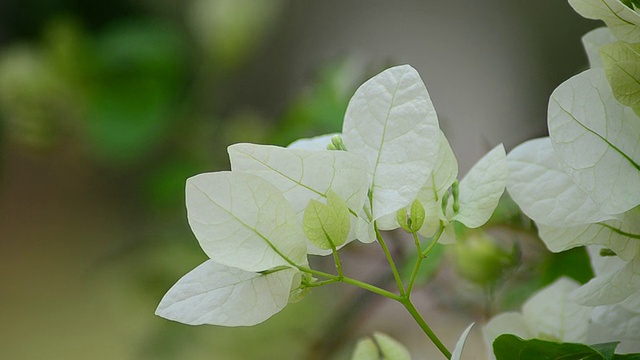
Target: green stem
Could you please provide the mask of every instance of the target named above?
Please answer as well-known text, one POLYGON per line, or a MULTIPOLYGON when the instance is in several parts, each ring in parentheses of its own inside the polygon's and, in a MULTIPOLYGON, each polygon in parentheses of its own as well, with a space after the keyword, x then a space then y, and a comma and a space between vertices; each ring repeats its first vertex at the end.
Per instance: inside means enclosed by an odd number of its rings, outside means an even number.
POLYGON ((422 317, 409 298, 406 297, 399 301, 407 310, 413 318, 423 331, 440 351, 447 359, 451 359, 451 354, 444 344, 440 340, 437 336, 428 325, 422 317))
POLYGON ((386 257, 391 269, 399 291, 401 296, 405 296, 405 290, 401 278, 397 269, 394 261, 384 239, 381 234, 378 228, 376 223, 374 221, 374 228, 376 235, 376 237, 386 257))
POLYGON ((349 284, 354 285, 369 291, 396 301, 401 301, 402 297, 395 294, 389 291, 382 289, 370 284, 362 282, 358 280, 347 277, 342 278, 342 282, 349 284))
POLYGON ((432 250, 439 240, 444 231, 444 225, 442 221, 440 221, 440 226, 437 233, 435 234, 427 248, 423 251, 422 251, 419 239, 416 232, 412 233, 417 249, 419 255, 414 266, 409 282, 406 293, 408 298, 412 292, 413 286, 415 281, 420 267, 423 260, 427 257, 428 253, 432 250))
POLYGON ((329 280, 325 280, 312 283, 305 285, 308 287, 320 287, 326 285, 332 284, 340 281, 337 279, 327 279, 329 280))
POLYGON ((431 242, 427 248, 421 253, 421 257, 425 258, 438 242, 445 230, 445 226, 441 220, 440 223, 440 227, 437 233, 433 237, 431 242))
POLYGON ((332 241, 330 241, 331 248, 337 273, 339 278, 342 279, 344 276, 341 263, 336 247, 332 241))
POLYGON ((366 290, 391 299, 399 301, 403 298, 389 291, 367 283, 346 276, 342 276, 342 277, 328 273, 305 267, 301 266, 295 266, 298 270, 317 276, 323 277, 329 280, 320 282, 322 285, 336 282, 342 282, 356 286, 366 290))
POLYGON ((418 256, 411 274, 408 285, 406 291, 407 296, 408 298, 411 294, 415 280, 417 276, 421 263, 424 258, 422 255, 421 245, 418 237, 416 232, 412 232, 413 237, 416 245, 418 256))

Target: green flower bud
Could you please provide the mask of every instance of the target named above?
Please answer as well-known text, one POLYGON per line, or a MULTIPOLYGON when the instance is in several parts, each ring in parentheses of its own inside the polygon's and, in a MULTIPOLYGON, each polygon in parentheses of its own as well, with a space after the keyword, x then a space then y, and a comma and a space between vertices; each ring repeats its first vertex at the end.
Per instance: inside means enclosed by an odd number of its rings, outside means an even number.
POLYGON ((487 285, 493 283, 498 280, 504 271, 516 263, 515 257, 518 253, 506 251, 496 244, 495 240, 485 233, 481 232, 473 232, 466 238, 459 241, 455 247, 455 257, 456 269, 459 275, 470 281, 480 285, 487 285))
POLYGON ((308 285, 316 281, 311 274, 305 273, 298 273, 294 278, 292 284, 289 296, 288 303, 296 303, 300 301, 308 294, 311 289, 308 285))
POLYGON ((347 149, 340 135, 334 135, 331 139, 331 143, 336 150, 347 151, 347 149))
POLYGON ((411 233, 411 220, 409 216, 407 216, 407 210, 406 208, 402 208, 398 210, 396 214, 398 223, 402 229, 409 233, 411 233))
POLYGON ((604 248, 599 251, 599 255, 603 257, 617 256, 617 254, 613 251, 612 250, 607 248, 604 248))
POLYGON ((459 198, 459 183, 457 179, 453 182, 451 189, 453 200, 453 210, 456 215, 459 211, 460 209, 459 198))
POLYGON ((442 210, 443 214, 446 214, 448 202, 449 200, 449 193, 447 192, 445 192, 442 199, 442 210))
POLYGON ((410 212, 410 221, 411 219, 410 227, 413 232, 419 231, 422 227, 424 223, 425 217, 425 210, 422 204, 416 199, 412 204, 410 212))
POLYGON ((403 208, 397 211, 397 221, 400 226, 406 231, 410 233, 418 232, 424 224, 425 216, 425 212, 424 208, 420 202, 416 198, 409 209, 403 208))

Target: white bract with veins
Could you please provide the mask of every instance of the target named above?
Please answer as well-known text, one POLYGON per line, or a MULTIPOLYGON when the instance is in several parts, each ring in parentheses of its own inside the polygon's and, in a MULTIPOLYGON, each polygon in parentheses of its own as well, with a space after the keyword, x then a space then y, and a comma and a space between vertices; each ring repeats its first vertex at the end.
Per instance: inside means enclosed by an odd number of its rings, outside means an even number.
MULTIPOLYGON (((585 245, 590 246, 590 255, 596 276, 585 285, 565 287, 564 303, 544 311, 572 322, 566 304, 582 304, 589 312, 581 317, 592 324, 575 325, 579 332, 570 337, 553 335, 559 340, 585 342, 587 333, 589 343, 623 340, 620 350, 632 349, 628 345, 637 342, 640 322, 640 182, 640 49, 640 16, 635 10, 618 0, 568 0, 574 9, 587 18, 603 20, 608 26, 590 32, 582 39, 592 68, 567 80, 554 91, 549 101, 548 118, 549 137, 527 141, 513 150, 507 156, 510 175, 506 189, 525 214, 535 221, 541 238, 551 251, 558 252, 585 245)), ((547 331, 537 335, 531 329, 531 322, 516 314, 502 314, 492 320, 486 330, 492 337, 510 326, 510 332, 523 336, 537 336, 541 338, 551 334, 547 331)))
POLYGON ((619 0, 569 0, 569 4, 573 7, 575 11, 586 18, 603 20, 611 31, 619 40, 632 43, 636 43, 640 42, 640 14, 628 7, 619 0))
POLYGON ((566 342, 583 343, 587 341, 592 308, 581 305, 572 300, 570 293, 579 287, 579 283, 567 278, 561 278, 539 291, 524 304, 521 312, 509 312, 498 315, 491 319, 483 328, 484 339, 488 349, 499 335, 506 333, 516 335, 524 339, 531 339, 535 338, 558 342, 566 342))
POLYGON ((401 208, 410 204, 416 197, 419 190, 425 183, 434 166, 439 146, 440 131, 436 113, 426 88, 417 72, 409 66, 400 66, 388 70, 366 82, 358 89, 350 101, 345 116, 343 131, 343 139, 348 151, 363 157, 366 161, 366 169, 370 183, 372 220, 376 220, 385 215, 394 213, 401 208))
MULTIPOLYGON (((510 174, 507 190, 526 215, 537 223, 540 236, 550 250, 557 252, 584 245, 602 245, 628 263, 606 277, 599 276, 575 292, 576 300, 592 306, 620 302, 640 289, 640 265, 640 150, 640 118, 633 109, 622 104, 616 98, 603 68, 595 67, 571 78, 558 87, 551 96, 548 115, 549 138, 531 140, 517 147, 508 154, 508 161, 510 174)), ((587 34, 584 44, 606 45, 613 37, 605 29, 587 34)), ((594 46, 587 47, 591 65, 603 66, 594 46)), ((573 3, 605 3, 601 1, 577 1, 573 3)))
MULTIPOLYGON (((348 105, 341 134, 333 134, 295 141, 286 148, 268 145, 236 144, 228 147, 231 171, 201 174, 188 179, 186 193, 187 213, 190 226, 202 249, 210 258, 178 281, 163 298, 156 313, 166 318, 189 324, 210 324, 228 326, 250 326, 264 321, 284 308, 287 303, 301 299, 309 288, 336 282, 345 282, 398 301, 406 308, 444 355, 451 355, 440 340, 432 333, 411 302, 410 295, 418 268, 432 246, 428 247, 418 260, 408 286, 404 285, 380 231, 401 227, 413 234, 417 249, 422 251, 418 234, 432 238, 430 244, 455 240, 454 221, 475 228, 487 223, 507 183, 507 162, 504 148, 499 144, 480 160, 458 184, 458 163, 447 140, 439 128, 437 116, 426 88, 416 70, 405 65, 390 68, 364 83, 356 92, 348 105), (356 238, 364 243, 378 243, 384 252, 398 286, 398 294, 351 278, 343 272, 338 250, 356 238), (309 268, 308 255, 333 255, 337 275, 309 268)), ((390 359, 410 359, 409 352, 386 335, 376 334, 358 344, 354 359, 378 358, 379 353, 390 359)), ((468 327, 457 344, 452 359, 459 359, 464 342, 469 332, 468 327)))

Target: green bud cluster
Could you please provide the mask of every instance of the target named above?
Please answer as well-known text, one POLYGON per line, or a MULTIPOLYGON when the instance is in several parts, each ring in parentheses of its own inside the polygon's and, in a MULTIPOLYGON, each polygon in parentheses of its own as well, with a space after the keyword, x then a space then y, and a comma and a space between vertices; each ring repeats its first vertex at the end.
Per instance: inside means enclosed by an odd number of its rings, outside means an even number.
POLYGON ((425 217, 425 210, 422 204, 416 199, 414 201, 409 209, 409 211, 405 208, 398 210, 397 215, 397 221, 401 228, 410 233, 415 233, 419 231, 422 227, 424 223, 425 217))

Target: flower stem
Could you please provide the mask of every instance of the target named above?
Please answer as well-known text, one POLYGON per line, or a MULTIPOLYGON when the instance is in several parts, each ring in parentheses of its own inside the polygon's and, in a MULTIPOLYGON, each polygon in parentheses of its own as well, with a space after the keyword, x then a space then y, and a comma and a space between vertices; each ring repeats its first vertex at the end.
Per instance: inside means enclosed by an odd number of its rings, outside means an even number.
POLYGON ((344 276, 341 263, 336 247, 332 241, 331 243, 330 243, 333 256, 336 269, 339 278, 342 279, 344 276))
POLYGON ((323 285, 336 282, 342 282, 356 286, 376 294, 398 301, 402 300, 401 296, 399 296, 389 291, 367 283, 345 276, 339 276, 328 273, 305 267, 301 266, 296 266, 300 271, 308 273, 314 275, 323 277, 331 281, 325 281, 317 283, 323 285))
POLYGON ((406 292, 407 297, 409 297, 412 291, 418 272, 422 262, 438 242, 444 230, 445 227, 441 220, 440 225, 437 233, 433 237, 430 243, 427 248, 423 251, 421 247, 420 241, 416 232, 412 233, 417 250, 418 256, 410 277, 406 292))
POLYGON ((440 222, 440 226, 437 233, 433 236, 432 240, 428 247, 421 253, 421 258, 426 258, 430 251, 433 249, 440 239, 445 230, 445 226, 443 222, 441 220, 440 222))
POLYGON ((401 278, 397 269, 394 261, 384 239, 381 234, 376 224, 374 222, 374 227, 377 239, 386 257, 391 269, 392 273, 397 284, 397 286, 401 296, 405 296, 405 290, 401 278))
POLYGON ((449 351, 432 330, 425 321, 422 317, 409 298, 405 297, 398 301, 407 309, 407 310, 426 335, 447 359, 451 359, 451 354, 449 351))
POLYGON ((406 291, 407 296, 410 296, 422 261, 425 258, 422 256, 422 252, 420 242, 416 232, 412 233, 416 246, 418 256, 411 274, 408 285, 406 291))

